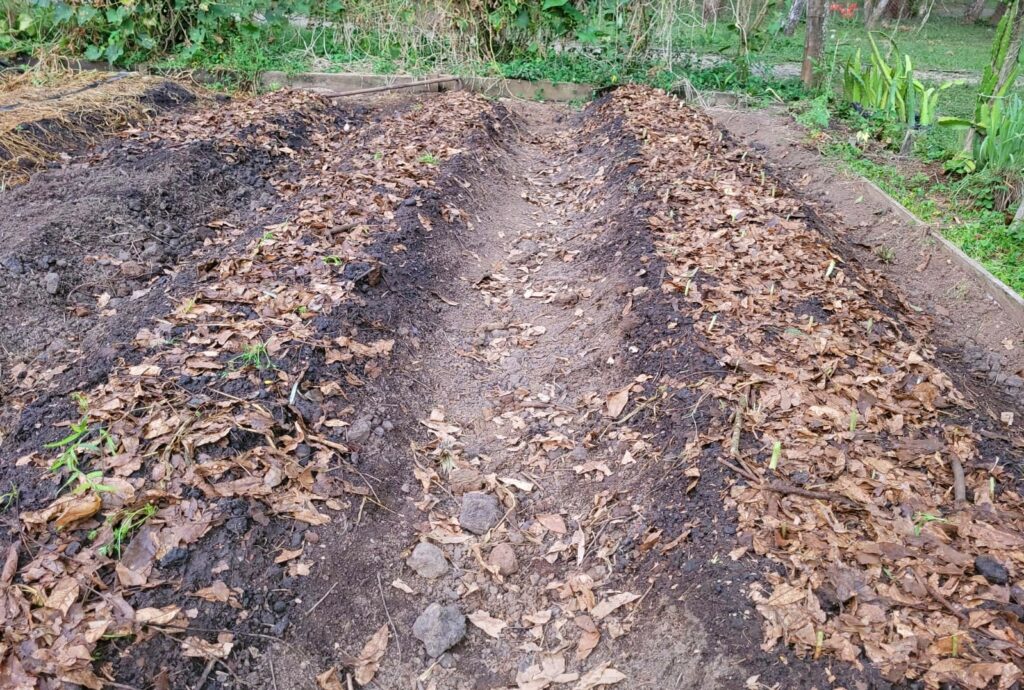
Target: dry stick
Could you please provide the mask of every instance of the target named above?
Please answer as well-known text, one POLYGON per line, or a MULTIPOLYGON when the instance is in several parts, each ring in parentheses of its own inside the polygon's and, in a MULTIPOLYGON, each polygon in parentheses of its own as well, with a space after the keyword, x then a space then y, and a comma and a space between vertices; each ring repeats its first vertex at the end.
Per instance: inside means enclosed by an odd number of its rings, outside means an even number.
POLYGON ((956 455, 951 455, 950 458, 954 480, 954 493, 955 501, 958 506, 963 504, 966 500, 965 480, 963 467, 959 459, 956 455))
POLYGON ((750 473, 747 469, 739 467, 723 459, 719 458, 717 461, 722 465, 730 469, 746 478, 753 483, 756 484, 760 483, 760 479, 750 473))
POLYGON ((402 663, 402 650, 398 631, 388 609, 379 571, 377 577, 378 588, 382 599, 382 603, 389 623, 394 633, 397 648, 399 656, 399 663, 402 663))
POLYGON ((813 499, 824 500, 836 502, 857 510, 863 510, 863 507, 851 499, 841 494, 825 491, 817 491, 780 483, 772 483, 764 485, 764 489, 777 493, 795 495, 813 499))
POLYGON ((306 616, 309 616, 334 590, 338 584, 337 580, 319 600, 307 611, 306 616))
POLYGON ((926 579, 921 576, 916 570, 913 570, 914 575, 919 584, 925 587, 931 596, 944 606, 945 608, 962 621, 968 620, 967 614, 954 607, 952 603, 935 587, 926 579))
POLYGON ((272 683, 274 690, 278 690, 278 685, 277 685, 275 669, 274 668, 272 652, 268 656, 269 666, 271 674, 272 683))
POLYGON ((740 398, 734 416, 734 421, 732 433, 731 450, 731 456, 737 460, 740 456, 740 444, 742 429, 743 415, 749 399, 745 393, 740 398))

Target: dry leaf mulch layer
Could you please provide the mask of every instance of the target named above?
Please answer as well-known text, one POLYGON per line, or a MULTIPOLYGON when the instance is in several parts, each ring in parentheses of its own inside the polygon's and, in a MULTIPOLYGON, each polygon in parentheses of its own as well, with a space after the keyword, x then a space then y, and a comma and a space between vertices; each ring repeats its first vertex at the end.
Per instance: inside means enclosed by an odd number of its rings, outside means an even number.
MULTIPOLYGON (((22 507, 19 526, 8 531, 2 572, 4 637, 0 649, 0 686, 7 688, 57 688, 69 683, 97 689, 113 676, 110 662, 92 663, 113 645, 119 651, 156 636, 175 637, 184 655, 211 664, 229 654, 238 641, 231 632, 202 625, 202 601, 224 603, 240 610, 236 624, 243 627, 250 601, 232 582, 231 551, 206 571, 214 579, 195 591, 177 591, 188 583, 170 581, 165 574, 216 526, 236 535, 279 518, 309 525, 327 524, 349 495, 373 501, 373 489, 345 460, 352 409, 346 393, 381 375, 395 342, 345 322, 345 310, 360 302, 360 287, 382 281, 380 267, 362 253, 375 234, 395 229, 395 208, 414 190, 430 189, 440 164, 461 153, 461 144, 487 127, 492 105, 462 93, 436 98, 362 126, 341 125, 336 108, 317 96, 282 92, 251 102, 242 102, 162 121, 138 136, 141 147, 168 150, 200 140, 224 153, 263 144, 275 159, 289 160, 288 175, 269 174, 269 183, 287 203, 259 223, 235 224, 230 214, 206 223, 213 231, 195 257, 194 281, 173 285, 172 309, 137 332, 132 350, 102 384, 75 393, 80 414, 64 420, 59 431, 38 422, 36 434, 16 439, 26 453, 11 458, 13 442, 6 443, 4 460, 57 477, 48 498, 22 507), (295 112, 303 113, 301 150, 288 146, 295 112)), ((295 579, 308 575, 313 564, 300 543, 278 552, 277 562, 295 579)), ((166 674, 146 679, 169 688, 166 674)))
POLYGON ((951 683, 968 688, 1010 688, 1021 680, 1024 649, 1021 578, 1024 571, 1024 504, 1014 482, 1015 453, 986 454, 984 440, 964 421, 971 405, 934 362, 935 353, 921 330, 881 305, 875 276, 850 271, 805 217, 800 206, 771 183, 756 155, 725 140, 708 118, 662 93, 632 87, 619 90, 590 113, 591 127, 614 118, 641 143, 641 155, 632 161, 652 198, 646 218, 668 270, 662 289, 686 304, 696 332, 709 342, 730 372, 707 389, 735 412, 730 426, 701 434, 687 455, 728 465, 737 477, 725 503, 737 511, 746 544, 729 555, 738 560, 750 551, 782 563, 786 569, 751 587, 751 596, 764 620, 764 649, 783 641, 805 656, 833 655, 858 667, 866 661, 878 666, 889 680, 922 679, 929 688, 951 683))

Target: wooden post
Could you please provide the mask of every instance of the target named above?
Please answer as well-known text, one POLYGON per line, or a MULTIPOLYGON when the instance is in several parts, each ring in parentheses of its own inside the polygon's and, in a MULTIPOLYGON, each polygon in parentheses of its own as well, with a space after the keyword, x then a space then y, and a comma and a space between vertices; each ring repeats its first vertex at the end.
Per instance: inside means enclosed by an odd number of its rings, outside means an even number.
POLYGON ((815 69, 820 63, 823 55, 824 41, 825 0, 807 0, 807 22, 803 60, 801 74, 801 80, 807 88, 812 89, 817 86, 818 76, 815 69))

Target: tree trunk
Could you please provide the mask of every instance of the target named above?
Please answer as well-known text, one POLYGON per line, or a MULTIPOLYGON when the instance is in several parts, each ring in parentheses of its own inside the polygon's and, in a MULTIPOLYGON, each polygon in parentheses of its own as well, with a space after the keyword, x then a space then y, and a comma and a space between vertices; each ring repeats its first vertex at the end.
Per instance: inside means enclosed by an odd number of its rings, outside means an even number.
POLYGON ((979 20, 984 10, 986 4, 986 0, 975 0, 967 9, 964 16, 964 23, 975 23, 979 20))
POLYGON ((807 0, 793 0, 783 28, 783 34, 787 36, 792 36, 798 23, 804 14, 807 0))
POLYGON ((803 59, 801 74, 801 80, 807 88, 812 89, 817 86, 818 74, 815 69, 820 64, 824 48, 824 40, 825 0, 807 0, 807 21, 803 59))
POLYGON ((879 0, 871 13, 867 15, 867 27, 869 30, 875 28, 882 17, 885 13, 890 3, 890 0, 879 0))
POLYGON ((721 0, 703 0, 702 5, 702 17, 705 24, 709 23, 713 23, 717 21, 721 7, 721 0))
POLYGON ((998 3, 993 15, 989 18, 989 23, 993 25, 998 25, 1008 8, 1009 0, 1002 0, 998 3))

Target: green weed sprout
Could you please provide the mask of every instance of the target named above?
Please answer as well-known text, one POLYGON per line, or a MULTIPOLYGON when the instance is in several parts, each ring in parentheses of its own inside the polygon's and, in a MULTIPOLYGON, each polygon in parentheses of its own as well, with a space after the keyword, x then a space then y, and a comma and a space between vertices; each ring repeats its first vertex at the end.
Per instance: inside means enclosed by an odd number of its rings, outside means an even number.
POLYGON ((114 491, 113 487, 102 483, 102 471, 85 472, 81 465, 83 456, 88 454, 97 455, 116 453, 117 441, 102 426, 94 429, 90 427, 87 416, 83 416, 79 421, 72 424, 71 432, 62 439, 44 445, 48 449, 57 449, 61 452, 50 466, 49 471, 55 474, 65 470, 68 474, 68 478, 60 488, 59 493, 74 483, 73 494, 77 495, 89 490, 99 493, 114 491))
POLYGON ((267 369, 277 368, 276 367, 269 355, 266 344, 262 342, 258 342, 246 346, 240 354, 230 359, 230 362, 234 367, 239 368, 251 367, 261 371, 267 369))
POLYGON ((107 520, 114 524, 112 541, 99 547, 98 552, 104 556, 120 557, 123 546, 134 532, 147 522, 156 512, 156 506, 150 502, 140 508, 134 510, 122 512, 107 520))
POLYGON ((20 490, 18 486, 12 483, 11 482, 10 489, 6 492, 0 495, 0 513, 4 512, 16 503, 20 495, 20 490))

